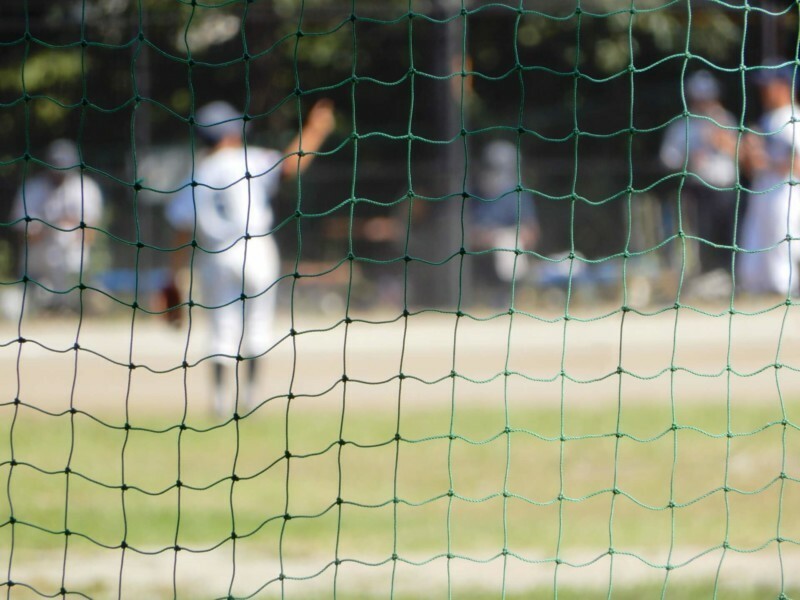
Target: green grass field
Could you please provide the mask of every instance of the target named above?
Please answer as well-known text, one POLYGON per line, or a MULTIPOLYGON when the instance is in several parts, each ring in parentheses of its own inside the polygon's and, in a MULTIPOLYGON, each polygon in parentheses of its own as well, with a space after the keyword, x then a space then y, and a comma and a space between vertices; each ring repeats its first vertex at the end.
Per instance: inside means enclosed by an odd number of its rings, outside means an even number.
MULTIPOLYGON (((711 598, 723 544, 729 545, 718 590, 722 598, 798 597, 797 580, 788 580, 781 591, 779 545, 787 573, 798 566, 800 537, 800 402, 786 403, 787 425, 777 406, 707 404, 683 402, 675 407, 675 430, 669 403, 623 402, 620 410, 514 405, 507 414, 499 404, 410 409, 398 412, 341 410, 341 405, 319 410, 300 397, 289 405, 285 399, 272 400, 244 419, 222 425, 206 421, 189 422, 186 431, 157 422, 135 422, 127 432, 120 423, 102 424, 86 414, 46 416, 26 406, 0 408, 0 473, 7 493, 0 494, 0 558, 7 565, 13 530, 7 519, 14 512, 12 579, 17 565, 36 564, 36 557, 51 556, 53 565, 37 574, 44 593, 58 591, 66 535, 69 528, 69 557, 116 556, 116 570, 92 583, 100 596, 117 591, 107 582, 119 580, 120 545, 125 540, 128 557, 152 553, 171 562, 176 544, 187 550, 179 556, 214 557, 223 572, 231 570, 234 531, 238 563, 261 555, 273 562, 258 574, 266 598, 279 591, 280 560, 285 561, 287 576, 306 576, 328 566, 324 573, 309 580, 312 591, 329 580, 335 558, 383 564, 375 569, 385 573, 396 553, 403 573, 361 590, 359 575, 343 576, 349 563, 340 565, 342 597, 387 597, 393 587, 398 598, 421 597, 410 562, 430 562, 444 575, 449 552, 456 574, 488 561, 494 573, 482 579, 451 577, 454 598, 499 597, 503 588, 502 553, 507 550, 510 562, 537 574, 522 580, 507 573, 507 598, 551 597, 557 588, 559 598, 607 597, 611 547, 620 566, 629 554, 639 557, 634 568, 616 567, 612 598, 661 597, 669 562, 677 567, 669 572, 665 598, 711 598), (752 576, 736 575, 740 564, 751 564, 752 576), (565 561, 555 584, 556 560, 565 561), (71 471, 67 494, 67 460, 71 471)), ((290 597, 319 597, 294 581, 290 597)), ((186 597, 215 597, 227 594, 226 585, 205 595, 186 597)), ((170 572, 160 587, 167 591, 170 572)))

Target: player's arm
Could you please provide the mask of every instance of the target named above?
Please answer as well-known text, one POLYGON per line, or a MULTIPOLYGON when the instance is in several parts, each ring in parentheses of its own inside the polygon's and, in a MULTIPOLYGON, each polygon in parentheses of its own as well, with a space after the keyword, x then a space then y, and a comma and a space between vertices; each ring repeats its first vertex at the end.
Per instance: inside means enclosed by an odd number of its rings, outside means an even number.
POLYGON ((171 201, 166 207, 165 216, 173 231, 173 247, 169 252, 168 272, 159 294, 164 316, 168 323, 178 326, 183 322, 183 310, 177 307, 183 302, 184 294, 181 289, 183 277, 190 267, 193 249, 190 245, 194 238, 195 220, 195 205, 191 189, 187 184, 171 201))
POLYGON ((741 138, 741 142, 739 148, 739 161, 742 168, 747 174, 751 176, 768 168, 769 162, 766 151, 763 138, 757 134, 748 132, 741 138))
POLYGON ((314 157, 313 153, 318 151, 334 128, 335 124, 335 119, 332 100, 324 99, 314 104, 303 125, 302 132, 291 141, 284 151, 284 155, 288 157, 282 164, 282 176, 287 177, 293 177, 306 170, 314 157), (300 151, 304 153, 300 156, 300 151))

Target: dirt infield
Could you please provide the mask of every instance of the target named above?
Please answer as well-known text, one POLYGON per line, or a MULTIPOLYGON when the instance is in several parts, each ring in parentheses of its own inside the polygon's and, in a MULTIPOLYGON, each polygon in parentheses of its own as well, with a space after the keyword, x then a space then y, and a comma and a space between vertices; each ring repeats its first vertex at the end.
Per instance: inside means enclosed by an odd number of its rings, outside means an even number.
MULTIPOLYGON (((287 332, 267 356, 258 400, 284 395, 313 396, 298 404, 319 411, 342 397, 342 375, 349 379, 346 395, 353 406, 365 409, 396 408, 400 373, 405 377, 402 403, 410 408, 442 403, 479 401, 500 396, 512 403, 584 402, 602 404, 618 401, 660 402, 775 402, 800 390, 800 333, 798 308, 779 307, 766 313, 709 316, 690 309, 670 310, 651 316, 618 313, 592 321, 558 319, 550 322, 518 314, 485 320, 430 313, 409 316, 378 324, 355 321, 348 326, 338 318, 295 316, 296 337, 287 335, 291 327, 288 314, 280 317, 278 331, 287 332)), ((78 333, 77 319, 23 321, 20 331, 26 342, 20 345, 17 323, 0 322, 0 400, 8 403, 18 396, 24 402, 56 413, 72 406, 89 412, 116 413, 127 410, 203 411, 208 408, 209 361, 204 359, 207 331, 201 318, 190 328, 172 329, 154 316, 138 315, 134 327, 123 318, 84 320, 78 333)), ((370 320, 383 320, 385 316, 369 315, 370 320)))
MULTIPOLYGON (((128 553, 123 564, 120 551, 108 552, 106 557, 95 555, 90 563, 73 560, 67 563, 66 589, 94 590, 93 597, 114 598, 120 588, 122 597, 172 597, 174 568, 177 597, 225 598, 231 585, 233 597, 280 598, 282 590, 290 598, 332 597, 335 588, 342 597, 385 598, 393 588, 396 598, 445 597, 450 579, 452 596, 475 598, 500 597, 501 588, 511 595, 536 593, 535 597, 551 597, 556 579, 561 593, 566 589, 582 590, 580 597, 604 599, 612 581, 616 591, 636 586, 650 586, 654 598, 666 578, 665 563, 648 565, 639 558, 627 555, 599 556, 586 554, 556 568, 551 556, 527 556, 522 561, 518 557, 486 556, 487 563, 457 557, 449 561, 445 556, 404 558, 395 565, 390 558, 383 556, 361 562, 346 560, 337 567, 329 557, 279 563, 277 559, 251 556, 239 550, 235 564, 229 546, 207 554, 181 553, 176 560, 172 551, 149 557, 128 553), (265 575, 281 573, 281 568, 288 578, 283 582, 265 575)), ((760 586, 773 586, 782 578, 787 590, 800 585, 797 570, 791 566, 800 563, 800 552, 791 549, 783 552, 783 570, 775 547, 756 554, 740 554, 719 548, 676 552, 673 558, 668 589, 676 591, 696 583, 713 581, 719 572, 721 597, 733 589, 756 592, 760 586)), ((56 590, 63 563, 63 555, 55 553, 17 564, 16 576, 37 586, 41 591, 56 590)))

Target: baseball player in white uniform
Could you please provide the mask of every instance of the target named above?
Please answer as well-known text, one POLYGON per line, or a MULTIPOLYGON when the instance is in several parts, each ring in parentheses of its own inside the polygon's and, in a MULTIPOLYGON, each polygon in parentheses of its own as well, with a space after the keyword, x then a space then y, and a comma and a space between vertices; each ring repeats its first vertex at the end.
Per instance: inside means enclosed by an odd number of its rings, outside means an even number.
POLYGON ((99 227, 103 211, 103 198, 99 185, 78 169, 80 159, 77 148, 71 140, 59 139, 49 144, 45 158, 49 168, 43 173, 27 177, 17 193, 11 219, 30 219, 25 227, 24 221, 19 227, 24 236, 20 260, 22 273, 44 288, 32 287, 34 304, 47 309, 78 309, 77 294, 73 289, 80 284, 81 271, 85 273, 89 264, 91 243, 95 232, 91 228, 80 229, 81 221, 90 227, 99 227))
POLYGON ((798 294, 798 244, 787 240, 787 235, 800 236, 800 199, 789 182, 791 178, 797 180, 799 175, 800 132, 795 129, 794 118, 800 115, 794 103, 792 66, 758 70, 756 82, 759 86, 762 103, 765 113, 759 122, 758 128, 761 134, 749 136, 742 148, 743 165, 752 175, 752 188, 741 230, 740 247, 752 252, 738 254, 737 260, 737 276, 742 289, 750 293, 798 294))
POLYGON ((303 125, 302 146, 298 137, 282 152, 245 144, 245 124, 242 113, 226 102, 218 101, 205 106, 196 113, 196 133, 211 145, 211 151, 195 164, 193 175, 194 185, 187 185, 167 207, 167 218, 175 228, 191 235, 198 245, 194 255, 193 271, 199 278, 199 293, 193 293, 192 301, 210 309, 211 335, 209 352, 214 363, 214 409, 219 414, 232 414, 235 400, 225 384, 225 366, 234 364, 239 357, 245 360, 247 376, 239 405, 245 407, 252 405, 258 358, 267 352, 273 342, 272 329, 276 300, 276 287, 279 276, 279 252, 272 235, 273 213, 270 203, 277 192, 281 180, 307 168, 311 158, 307 153, 318 150, 334 126, 333 110, 330 101, 320 101, 312 109, 303 125))
MULTIPOLYGON (((672 172, 682 171, 685 165, 692 176, 685 178, 682 189, 683 215, 688 216, 689 228, 705 241, 720 245, 731 246, 733 241, 736 201, 734 186, 736 182, 736 135, 732 129, 725 129, 736 124, 733 115, 725 109, 720 100, 722 90, 718 82, 708 70, 698 70, 686 78, 685 90, 692 117, 676 120, 667 128, 660 150, 660 158, 663 165, 672 172)), ((730 270, 731 253, 720 251, 702 242, 698 249, 698 269, 692 269, 696 275, 719 269, 730 270)))

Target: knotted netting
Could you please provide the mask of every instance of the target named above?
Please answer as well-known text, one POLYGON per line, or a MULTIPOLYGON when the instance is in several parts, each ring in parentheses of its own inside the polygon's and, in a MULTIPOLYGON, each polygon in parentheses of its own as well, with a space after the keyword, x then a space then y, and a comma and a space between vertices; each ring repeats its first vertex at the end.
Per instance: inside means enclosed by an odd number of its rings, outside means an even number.
POLYGON ((789 1, 643 0, 219 0, 18 0, 0 5, 0 319, 0 581, 7 597, 341 598, 422 597, 792 598, 800 595, 800 434, 798 430, 797 231, 794 92, 798 62, 798 3, 789 1))

